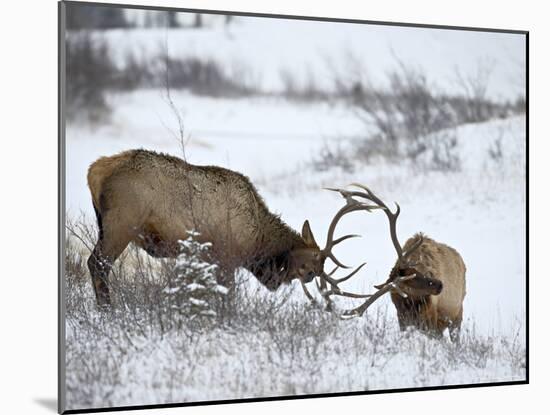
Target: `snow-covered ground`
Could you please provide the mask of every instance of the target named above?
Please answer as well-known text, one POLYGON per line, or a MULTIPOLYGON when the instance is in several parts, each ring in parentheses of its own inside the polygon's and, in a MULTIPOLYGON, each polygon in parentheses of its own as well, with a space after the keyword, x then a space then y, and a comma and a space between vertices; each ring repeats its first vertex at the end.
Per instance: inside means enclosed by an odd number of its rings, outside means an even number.
MULTIPOLYGON (((330 219, 343 204, 339 195, 322 189, 357 182, 366 184, 389 203, 396 200, 402 208, 397 230, 402 243, 418 230, 459 250, 466 264, 465 343, 459 347, 415 333, 399 333, 393 306, 386 296, 370 308, 365 318, 335 323, 313 318, 312 324, 330 323, 333 336, 299 337, 292 351, 276 348, 293 335, 285 326, 273 331, 225 331, 218 329, 193 339, 175 333, 171 335, 129 333, 130 339, 114 337, 129 349, 125 352, 108 333, 85 331, 83 322, 71 321, 67 328, 67 382, 69 408, 103 405, 128 405, 453 384, 522 380, 525 376, 526 239, 526 144, 524 116, 460 126, 455 130, 462 169, 448 172, 432 171, 385 161, 355 162, 353 174, 336 168, 318 173, 310 166, 324 144, 340 143, 349 153, 366 134, 366 127, 349 108, 338 102, 295 104, 280 98, 212 99, 172 90, 172 100, 181 113, 185 126, 187 159, 190 163, 220 165, 248 175, 272 211, 296 230, 308 218, 318 242, 323 244, 330 219)), ((516 39, 503 34, 419 30, 345 25, 323 37, 318 23, 289 22, 296 37, 284 48, 276 47, 277 24, 253 20, 231 26, 228 33, 213 35, 212 31, 135 31, 130 37, 125 31, 110 31, 106 35, 122 57, 128 48, 141 49, 145 54, 156 53, 168 36, 170 53, 211 54, 228 62, 244 60, 260 73, 265 84, 276 89, 282 61, 298 74, 309 66, 320 71, 315 75, 322 80, 327 61, 323 50, 338 51, 343 43, 358 51, 367 43, 365 55, 378 57, 371 68, 381 74, 394 62, 389 46, 402 60, 428 68, 431 78, 449 85, 455 63, 464 71, 474 71, 477 60, 489 56, 502 63, 522 55, 516 39), (367 36, 370 42, 358 43, 359 36, 367 36), (319 39, 319 48, 312 44, 312 39, 319 39)), ((86 183, 86 168, 100 156, 139 147, 181 155, 177 121, 161 90, 150 89, 107 96, 112 110, 111 122, 93 126, 68 122, 66 134, 66 214, 73 219, 84 213, 92 223, 93 211, 86 183)), ((373 284, 384 281, 395 260, 384 214, 359 212, 342 219, 337 233, 360 233, 363 238, 347 241, 338 247, 337 256, 350 266, 366 261, 368 265, 344 287, 352 291, 370 292, 373 284)), ((512 98, 518 94, 511 79, 517 76, 515 63, 497 65, 490 96, 512 98)), ((105 321, 95 310, 90 283, 83 291, 82 307, 92 323, 115 330, 118 324, 105 321)), ((293 304, 307 302, 297 283, 292 294, 293 304)), ((272 296, 251 279, 248 288, 262 296, 272 296)), ((351 302, 340 301, 342 308, 351 302)))
MULTIPOLYGON (((79 377, 82 357, 68 362, 69 402, 75 407, 158 403, 372 389, 519 380, 524 378, 526 281, 525 218, 525 120, 524 116, 459 127, 456 131, 463 168, 461 172, 425 172, 382 162, 371 165, 357 165, 354 174, 337 169, 316 173, 309 163, 324 141, 342 140, 349 147, 361 132, 361 125, 341 107, 291 105, 277 100, 213 100, 174 93, 174 100, 184 111, 188 140, 186 152, 190 163, 223 165, 250 176, 271 209, 297 230, 308 218, 319 242, 323 243, 329 222, 343 202, 337 194, 322 189, 326 186, 343 186, 354 181, 367 184, 388 202, 398 201, 403 209, 397 227, 402 242, 418 230, 454 247, 462 254, 467 267, 467 293, 464 305, 466 331, 474 334, 468 345, 481 350, 482 364, 475 366, 480 358, 471 348, 450 351, 447 339, 442 343, 421 336, 400 334, 389 298, 382 298, 370 308, 363 322, 340 322, 334 342, 325 340, 318 346, 329 361, 317 373, 297 364, 302 358, 314 365, 318 357, 306 354, 273 356, 272 338, 264 332, 241 335, 218 331, 202 336, 198 343, 188 344, 184 335, 166 339, 152 337, 133 339, 132 353, 105 361, 113 351, 107 340, 94 345, 104 351, 97 353, 77 345, 86 340, 86 332, 68 331, 69 349, 98 365, 109 364, 119 375, 116 379, 79 377), (341 362, 340 348, 351 337, 355 345, 359 333, 370 332, 378 314, 386 329, 383 344, 374 344, 372 353, 341 362), (496 161, 487 156, 499 141, 503 157, 496 161), (223 357, 216 357, 219 342, 225 343, 223 357), (191 355, 183 359, 178 354, 182 347, 191 355), (404 345, 396 350, 390 348, 397 344, 404 345), (191 364, 195 359, 204 365, 191 364), (185 375, 192 369, 193 377, 185 375)), ((67 131, 67 214, 74 218, 82 211, 93 219, 90 199, 85 180, 86 167, 98 157, 138 146, 180 155, 179 144, 172 133, 178 128, 159 90, 117 96, 112 125, 96 128, 70 125, 67 131)), ((370 292, 373 284, 384 281, 395 260, 384 214, 355 213, 342 220, 337 233, 358 233, 364 237, 344 243, 336 252, 342 261, 352 266, 367 261, 367 267, 345 285, 348 290, 370 292)), ((306 304, 307 300, 296 283, 292 299, 306 304)), ((93 314, 93 293, 88 286, 87 304, 93 314)), ((271 296, 251 278, 251 289, 258 289, 261 294, 271 296)), ((340 301, 340 307, 351 306, 350 302, 340 301)))

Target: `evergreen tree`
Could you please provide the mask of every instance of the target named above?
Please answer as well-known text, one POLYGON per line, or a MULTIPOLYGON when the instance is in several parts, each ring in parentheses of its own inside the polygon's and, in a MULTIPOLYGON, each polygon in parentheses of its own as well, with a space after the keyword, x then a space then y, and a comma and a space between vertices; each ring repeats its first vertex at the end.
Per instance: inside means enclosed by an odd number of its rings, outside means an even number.
POLYGON ((180 241, 180 253, 177 258, 175 267, 176 277, 164 291, 169 298, 170 306, 188 318, 194 318, 198 316, 215 317, 216 313, 213 307, 215 301, 221 296, 227 294, 227 289, 216 282, 217 265, 208 262, 208 252, 211 246, 210 242, 202 243, 196 241, 197 232, 190 231, 186 240, 180 241))

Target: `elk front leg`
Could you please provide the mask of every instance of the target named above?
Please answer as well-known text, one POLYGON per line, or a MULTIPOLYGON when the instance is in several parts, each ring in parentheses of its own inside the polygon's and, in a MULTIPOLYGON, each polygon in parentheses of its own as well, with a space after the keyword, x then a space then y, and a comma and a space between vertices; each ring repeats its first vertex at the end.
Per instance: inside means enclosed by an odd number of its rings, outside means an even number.
POLYGON ((463 318, 463 311, 462 306, 457 316, 451 323, 449 326, 449 332, 450 338, 453 343, 457 343, 460 342, 460 334, 461 326, 463 318))
POLYGON ((398 320, 399 326, 401 331, 405 331, 408 327, 413 326, 412 319, 404 313, 398 313, 398 320))

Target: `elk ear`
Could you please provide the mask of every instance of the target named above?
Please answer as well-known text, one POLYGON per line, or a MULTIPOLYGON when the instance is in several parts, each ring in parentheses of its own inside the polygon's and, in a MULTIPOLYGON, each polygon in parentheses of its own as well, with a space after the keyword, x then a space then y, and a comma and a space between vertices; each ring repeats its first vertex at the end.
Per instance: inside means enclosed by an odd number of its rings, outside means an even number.
POLYGON ((313 234, 311 230, 310 225, 308 220, 306 220, 303 225, 302 230, 302 237, 306 243, 308 247, 318 247, 318 246, 314 238, 313 234))

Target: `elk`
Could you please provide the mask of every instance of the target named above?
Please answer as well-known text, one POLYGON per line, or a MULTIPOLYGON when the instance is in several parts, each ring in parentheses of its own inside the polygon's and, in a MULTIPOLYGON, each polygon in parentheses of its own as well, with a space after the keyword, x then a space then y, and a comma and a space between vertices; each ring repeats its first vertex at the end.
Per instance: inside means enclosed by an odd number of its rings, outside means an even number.
POLYGON ((444 244, 437 242, 421 233, 417 233, 407 240, 403 248, 409 255, 405 258, 398 259, 392 270, 387 282, 375 288, 380 288, 398 278, 414 275, 415 277, 403 283, 400 288, 406 297, 395 291, 391 292, 391 299, 396 308, 399 324, 403 331, 409 325, 441 336, 448 327, 451 340, 458 341, 463 315, 463 301, 466 293, 465 286, 465 275, 466 267, 459 253, 454 249, 444 244))
MULTIPOLYGON (((368 297, 366 301, 358 307, 344 312, 343 317, 361 316, 376 300, 389 291, 392 301, 396 308, 399 324, 402 330, 409 326, 441 336, 448 327, 451 340, 458 341, 463 312, 463 302, 465 295, 465 265, 459 253, 454 249, 418 233, 412 237, 401 248, 396 231, 396 224, 401 208, 396 202, 397 210, 393 212, 369 189, 365 185, 352 184, 364 191, 350 191, 343 189, 328 189, 339 192, 351 205, 358 202, 353 197, 359 197, 374 203, 374 206, 384 211, 389 221, 391 238, 398 258, 386 282, 375 286, 378 291, 368 297)), ((338 295, 338 290, 334 288, 327 290, 318 285, 323 297, 329 301, 331 295, 338 295)))
MULTIPOLYGON (((98 240, 88 260, 88 265, 98 305, 103 306, 111 304, 108 277, 113 264, 131 241, 154 257, 176 257, 179 252, 178 241, 186 238, 187 232, 193 230, 199 233, 198 242, 212 242, 211 256, 229 276, 238 267, 245 267, 268 289, 274 291, 282 285, 296 279, 305 284, 318 275, 333 285, 338 282, 322 271, 327 258, 344 267, 332 254, 332 247, 353 236, 349 235, 334 240, 330 231, 326 247, 322 249, 317 245, 308 221, 304 222, 300 235, 270 211, 250 180, 240 173, 215 166, 197 166, 170 155, 140 149, 126 151, 112 156, 99 158, 89 168, 87 178, 99 229, 98 240)), ((351 211, 370 208, 358 202, 351 211)), ((231 279, 226 279, 220 283, 231 286, 231 279)), ((335 218, 331 226, 332 231, 339 218, 335 218)))

